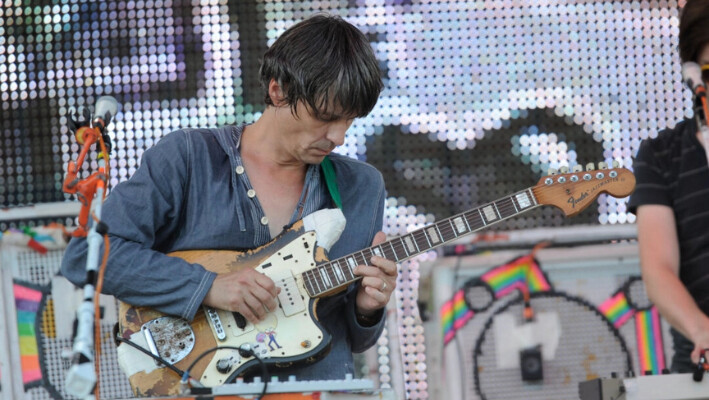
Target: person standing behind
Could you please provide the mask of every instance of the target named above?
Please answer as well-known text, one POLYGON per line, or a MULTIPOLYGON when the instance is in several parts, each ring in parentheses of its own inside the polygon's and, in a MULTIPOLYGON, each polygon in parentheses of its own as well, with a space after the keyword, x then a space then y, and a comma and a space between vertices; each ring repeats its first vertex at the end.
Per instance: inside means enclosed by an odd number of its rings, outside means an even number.
MULTIPOLYGON (((663 317, 670 323, 674 350, 671 368, 672 372, 693 372, 702 352, 709 347, 709 170, 705 151, 696 120, 688 119, 678 123, 674 128, 663 131, 656 138, 643 140, 633 165, 637 182, 635 191, 630 199, 628 210, 636 214, 641 268, 648 295, 663 317)), ((694 62, 709 68, 709 0, 688 0, 680 15, 679 36, 679 53, 682 62, 694 62)))

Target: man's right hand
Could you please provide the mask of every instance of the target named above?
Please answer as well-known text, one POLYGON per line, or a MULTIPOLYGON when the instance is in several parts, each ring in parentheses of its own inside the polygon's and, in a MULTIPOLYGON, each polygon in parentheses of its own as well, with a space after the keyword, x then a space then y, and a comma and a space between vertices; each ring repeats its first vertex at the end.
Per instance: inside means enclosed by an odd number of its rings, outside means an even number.
POLYGON ((203 303, 208 306, 239 313, 252 323, 256 323, 264 319, 266 315, 278 307, 277 296, 280 290, 269 277, 251 268, 245 268, 241 270, 218 275, 213 282, 212 286, 205 297, 203 303))

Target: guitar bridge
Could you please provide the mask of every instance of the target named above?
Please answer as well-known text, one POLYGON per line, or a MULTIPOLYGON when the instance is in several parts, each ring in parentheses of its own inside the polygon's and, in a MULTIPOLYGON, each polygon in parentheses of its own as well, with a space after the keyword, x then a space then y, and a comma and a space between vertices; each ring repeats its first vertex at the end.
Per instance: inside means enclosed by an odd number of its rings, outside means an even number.
POLYGON ((216 337, 220 341, 224 341, 226 338, 226 333, 224 329, 223 325, 216 309, 208 306, 204 306, 204 310, 209 321, 209 323, 216 337))

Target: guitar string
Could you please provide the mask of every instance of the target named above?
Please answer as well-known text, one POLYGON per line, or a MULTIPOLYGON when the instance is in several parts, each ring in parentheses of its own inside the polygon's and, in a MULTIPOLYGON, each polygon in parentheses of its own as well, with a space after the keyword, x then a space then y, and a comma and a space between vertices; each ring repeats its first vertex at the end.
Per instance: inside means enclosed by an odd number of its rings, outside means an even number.
MULTIPOLYGON (((381 244, 352 254, 347 257, 331 261, 318 267, 326 272, 328 279, 332 282, 338 282, 337 274, 333 269, 338 268, 344 276, 344 271, 340 265, 343 259, 349 269, 346 258, 354 258, 357 264, 369 265, 368 261, 374 254, 372 250, 378 248, 386 257, 391 258, 382 246, 388 244, 392 249, 392 257, 398 261, 409 257, 411 253, 420 254, 448 241, 477 230, 487 225, 491 222, 495 223, 525 211, 529 209, 529 205, 520 211, 519 201, 515 204, 515 197, 523 193, 527 196, 532 187, 509 196, 449 218, 424 227, 415 231, 381 244), (435 245, 431 245, 429 236, 424 231, 434 226, 445 241, 435 245), (499 217, 485 223, 481 216, 483 208, 494 206, 498 213, 499 217), (466 220, 468 229, 463 232, 456 233, 452 226, 453 220, 462 216, 466 220), (404 241, 410 236, 416 247, 416 251, 410 252, 405 248, 404 241), (399 258, 398 254, 404 254, 403 258, 399 258), (365 256, 365 252, 369 252, 369 257, 365 256)), ((318 286, 322 285, 327 290, 349 283, 355 279, 353 274, 348 270, 353 279, 339 283, 336 287, 328 284, 316 274, 310 274, 315 280, 318 286)))
POLYGON ((370 247, 324 264, 315 268, 325 272, 330 282, 338 282, 336 268, 344 275, 344 270, 340 264, 344 261, 348 272, 353 278, 333 286, 328 284, 312 269, 304 273, 304 279, 307 279, 316 295, 350 283, 357 279, 352 272, 350 266, 347 262, 347 258, 353 258, 357 264, 369 265, 369 260, 374 254, 373 249, 377 249, 388 258, 392 257, 398 262, 422 253, 458 237, 472 233, 490 224, 494 224, 532 209, 539 206, 537 199, 543 193, 556 186, 545 186, 537 185, 518 192, 511 195, 423 227, 412 232, 387 241, 377 246, 370 247), (426 230, 434 226, 444 242, 434 245, 430 245, 430 237, 426 234, 426 230), (482 216, 483 210, 492 205, 497 212, 497 217, 493 220, 485 221, 482 216), (466 223, 466 230, 458 233, 453 227, 454 220, 462 216, 466 223), (531 195, 534 203, 522 208, 519 202, 519 194, 531 195), (406 237, 410 237, 416 250, 412 252, 407 251, 406 237), (311 284, 313 279, 318 288, 322 286, 325 290, 315 290, 315 285, 311 284), (391 247, 391 252, 385 249, 386 247, 391 247), (369 252, 369 256, 365 256, 365 252, 369 252), (399 254, 404 254, 400 259, 399 254), (424 247, 422 251, 419 246, 424 247))
MULTIPOLYGON (((347 262, 347 258, 353 258, 357 264, 369 265, 369 260, 375 253, 371 250, 377 249, 389 259, 389 254, 382 246, 390 245, 391 249, 391 255, 397 261, 409 258, 410 254, 420 254, 446 242, 478 230, 490 224, 498 222, 526 211, 535 207, 529 206, 522 208, 518 201, 515 204, 515 198, 521 194, 527 196, 534 193, 535 186, 511 195, 426 226, 376 246, 371 247, 319 266, 304 273, 304 278, 310 285, 316 295, 350 283, 357 279, 352 272, 350 266, 347 262), (429 235, 424 232, 435 226, 444 242, 431 246, 429 235), (493 220, 483 221, 482 210, 492 205, 497 212, 498 217, 493 220), (453 220, 462 216, 466 221, 466 230, 457 233, 453 227, 453 220), (347 267, 347 272, 352 278, 339 283, 338 275, 335 269, 337 268, 346 279, 344 270, 341 265, 343 261, 347 267), (338 282, 338 285, 330 285, 320 276, 313 271, 318 268, 325 273, 330 282, 338 282), (406 249, 405 240, 409 236, 416 247, 416 251, 410 252, 406 249), (316 285, 326 289, 314 291, 316 285), (365 256, 365 252, 369 252, 369 256, 365 256), (404 254, 400 259, 399 254, 404 254), (310 281, 315 280, 315 285, 310 281)), ((537 205, 535 194, 533 206, 537 205)))

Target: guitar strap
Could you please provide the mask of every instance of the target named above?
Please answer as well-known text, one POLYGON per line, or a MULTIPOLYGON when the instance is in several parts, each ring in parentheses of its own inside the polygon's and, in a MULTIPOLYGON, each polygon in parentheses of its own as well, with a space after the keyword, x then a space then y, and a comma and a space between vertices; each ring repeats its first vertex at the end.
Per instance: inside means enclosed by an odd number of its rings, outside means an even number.
POLYGON ((327 155, 320 164, 325 178, 326 184, 333 201, 338 208, 342 210, 342 204, 340 194, 337 185, 334 168, 332 162, 327 155))

